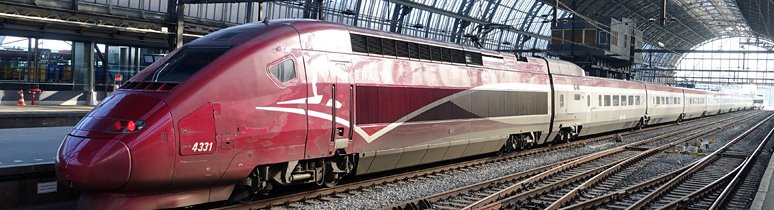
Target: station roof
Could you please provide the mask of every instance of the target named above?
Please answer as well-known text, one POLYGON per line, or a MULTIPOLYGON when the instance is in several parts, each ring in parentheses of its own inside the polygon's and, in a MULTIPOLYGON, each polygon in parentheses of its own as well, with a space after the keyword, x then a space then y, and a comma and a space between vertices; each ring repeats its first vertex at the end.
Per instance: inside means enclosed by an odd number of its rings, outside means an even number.
MULTIPOLYGON (((692 49, 702 43, 723 37, 742 36, 762 39, 770 44, 774 36, 774 28, 771 24, 774 0, 595 0, 591 1, 573 0, 475 0, 163 0, 159 1, 131 0, 110 1, 104 0, 78 0, 44 1, 32 4, 25 0, 9 0, 0 5, 0 15, 39 27, 20 26, 20 32, 7 35, 19 35, 37 33, 43 34, 43 38, 77 39, 94 28, 93 34, 106 33, 103 38, 96 41, 115 42, 119 36, 134 35, 140 38, 119 43, 153 43, 157 46, 167 45, 169 36, 164 36, 167 27, 176 25, 177 3, 184 3, 185 34, 187 38, 196 37, 224 27, 260 20, 260 10, 269 19, 302 18, 318 18, 317 13, 322 13, 325 20, 343 23, 349 25, 468 45, 478 42, 485 48, 496 50, 546 49, 550 40, 552 19, 574 16, 587 17, 601 16, 617 18, 626 17, 634 20, 643 32, 644 49, 672 49, 677 50, 692 49), (67 36, 51 36, 54 27, 58 30, 74 30, 67 36), (664 1, 666 5, 665 24, 661 25, 661 13, 664 1), (156 42, 149 42, 150 38, 160 39, 156 42), (20 7, 24 7, 25 13, 20 13, 20 7), (64 24, 57 29, 56 24, 64 24), (122 27, 129 29, 113 29, 122 27)), ((674 64, 681 54, 677 53, 653 56, 660 59, 655 62, 666 66, 674 64)), ((6 23, 6 28, 13 29, 9 25, 21 23, 6 23)))
MULTIPOLYGON (((644 49, 692 49, 704 43, 724 37, 751 37, 766 40, 760 44, 770 43, 774 36, 774 26, 770 25, 774 17, 770 15, 774 8, 774 1, 768 0, 635 0, 628 1, 610 0, 579 1, 575 0, 561 0, 559 4, 561 8, 575 14, 592 17, 597 15, 615 17, 627 17, 635 20, 638 28, 643 31, 643 39, 647 44, 644 49), (666 16, 662 25, 662 12, 666 1, 666 16), (661 48, 657 46, 659 42, 663 44, 661 48)), ((657 64, 667 66, 674 65, 683 53, 665 53, 661 55, 655 55, 657 64)), ((552 0, 541 0, 546 3, 557 4, 552 0)), ((770 50, 774 46, 768 46, 770 50)))
MULTIPOLYGON (((268 18, 296 18, 309 17, 311 9, 319 8, 327 15, 325 19, 357 26, 439 40, 471 45, 472 39, 476 39, 486 48, 495 50, 528 49, 546 49, 550 39, 551 21, 554 17, 554 7, 558 5, 556 18, 565 18, 573 15, 588 18, 598 16, 618 18, 623 17, 633 19, 643 33, 646 50, 651 49, 681 50, 692 49, 704 43, 724 37, 751 37, 765 40, 770 43, 774 36, 774 25, 770 29, 771 13, 774 9, 774 0, 632 0, 628 1, 608 0, 583 1, 577 0, 482 0, 340 0, 332 1, 310 0, 295 0, 293 1, 269 1, 266 8, 268 18), (661 16, 666 3, 666 17, 661 16)), ((674 65, 683 53, 674 52, 654 55, 656 65, 667 66, 674 65)), ((254 0, 184 0, 184 2, 199 4, 257 2, 254 0)))

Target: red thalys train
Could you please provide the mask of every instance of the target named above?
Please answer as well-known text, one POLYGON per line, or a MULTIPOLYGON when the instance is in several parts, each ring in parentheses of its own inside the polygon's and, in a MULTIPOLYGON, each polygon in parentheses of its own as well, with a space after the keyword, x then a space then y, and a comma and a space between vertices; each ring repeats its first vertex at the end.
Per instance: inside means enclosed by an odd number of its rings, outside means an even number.
POLYGON ((564 142, 579 136, 752 108, 752 96, 732 95, 627 81, 585 77, 582 69, 564 61, 536 58, 522 58, 487 50, 349 27, 338 24, 307 20, 288 20, 248 24, 221 30, 196 40, 173 52, 136 75, 92 111, 65 137, 57 156, 57 174, 60 180, 85 191, 78 204, 82 207, 104 209, 116 208, 129 209, 169 208, 218 201, 248 198, 278 186, 302 183, 333 185, 346 175, 360 175, 498 151, 511 150, 552 142, 564 142))

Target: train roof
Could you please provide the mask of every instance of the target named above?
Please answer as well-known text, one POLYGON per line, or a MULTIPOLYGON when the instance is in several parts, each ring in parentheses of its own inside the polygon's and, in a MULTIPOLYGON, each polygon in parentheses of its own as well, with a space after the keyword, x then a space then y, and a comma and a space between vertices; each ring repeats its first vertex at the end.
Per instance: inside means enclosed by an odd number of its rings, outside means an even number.
MULTIPOLYGON (((468 46, 455 43, 424 39, 416 37, 363 28, 345 25, 340 23, 322 21, 310 19, 281 19, 268 21, 251 23, 220 30, 194 41, 190 44, 197 44, 201 43, 208 44, 216 43, 230 45, 238 45, 248 40, 265 32, 264 29, 277 27, 281 25, 285 25, 300 29, 299 33, 304 33, 309 30, 338 30, 347 31, 351 33, 425 44, 467 51, 478 52, 486 57, 503 59, 502 65, 495 68, 509 70, 535 72, 547 72, 542 67, 543 63, 541 58, 527 58, 525 62, 515 62, 518 60, 515 55, 495 51, 472 46, 468 46), (528 63, 532 66, 521 66, 528 63), (511 69, 519 66, 518 70, 511 69), (226 40, 222 37, 228 37, 226 40)), ((584 77, 586 73, 581 68, 570 62, 562 60, 547 58, 546 60, 553 74, 560 74, 573 76, 584 77)), ((587 77, 590 78, 627 83, 639 83, 644 84, 658 90, 674 92, 678 90, 688 91, 697 94, 735 95, 731 94, 679 87, 675 87, 641 81, 632 81, 593 77, 587 77)))

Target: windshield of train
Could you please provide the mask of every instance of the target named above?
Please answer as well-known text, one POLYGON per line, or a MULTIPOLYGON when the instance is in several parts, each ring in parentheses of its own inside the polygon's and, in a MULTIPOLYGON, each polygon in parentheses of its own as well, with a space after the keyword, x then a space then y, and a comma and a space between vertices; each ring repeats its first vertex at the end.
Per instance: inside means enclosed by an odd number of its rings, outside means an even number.
POLYGON ((170 58, 151 74, 142 81, 159 82, 168 82, 181 83, 205 66, 213 61, 230 49, 227 47, 185 47, 170 58))

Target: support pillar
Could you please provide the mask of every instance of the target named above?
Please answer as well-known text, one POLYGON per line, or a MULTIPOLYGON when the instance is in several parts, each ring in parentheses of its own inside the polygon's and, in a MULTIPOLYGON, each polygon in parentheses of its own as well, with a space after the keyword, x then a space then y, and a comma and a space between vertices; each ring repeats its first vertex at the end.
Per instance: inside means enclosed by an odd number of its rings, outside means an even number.
POLYGON ((267 19, 265 12, 265 3, 261 2, 258 2, 258 12, 257 10, 258 19, 259 21, 263 21, 267 19))
POLYGON ((185 5, 182 1, 178 3, 177 8, 176 17, 177 15, 176 36, 176 49, 182 47, 183 45, 184 22, 184 17, 185 5))
POLYGON ((39 49, 39 45, 40 39, 36 38, 34 44, 34 46, 33 61, 31 65, 28 65, 32 68, 31 72, 33 76, 30 78, 32 82, 45 82, 40 78, 40 74, 41 74, 39 65, 40 63, 39 59, 41 55, 41 51, 39 49))
POLYGON ((94 55, 96 44, 92 41, 85 43, 88 53, 86 54, 87 66, 88 66, 87 71, 88 72, 87 76, 88 80, 87 91, 88 97, 87 101, 87 105, 93 106, 97 105, 97 98, 95 88, 95 53, 94 55))
POLYGON ((244 22, 247 23, 253 22, 253 20, 252 20, 254 15, 253 8, 253 3, 255 2, 247 2, 246 5, 245 17, 244 22))

